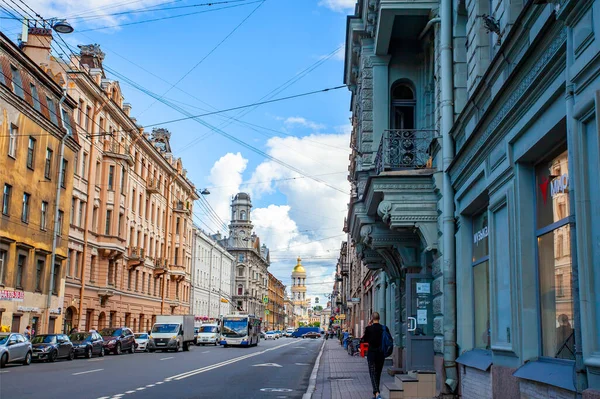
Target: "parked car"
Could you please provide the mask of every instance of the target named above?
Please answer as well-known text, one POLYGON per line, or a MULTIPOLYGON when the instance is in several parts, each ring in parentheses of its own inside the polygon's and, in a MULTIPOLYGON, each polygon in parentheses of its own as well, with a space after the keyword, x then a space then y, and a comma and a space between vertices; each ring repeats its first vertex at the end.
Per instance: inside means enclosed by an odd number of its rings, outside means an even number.
POLYGON ((4 367, 9 363, 20 362, 24 365, 30 365, 32 358, 32 345, 22 334, 14 333, 0 333, 0 368, 4 367))
POLYGON ((269 339, 273 339, 273 340, 277 339, 276 335, 274 331, 270 331, 266 332, 266 337, 267 341, 269 339))
POLYGON ((45 334, 41 335, 37 335, 31 340, 32 348, 32 360, 46 360, 50 362, 53 362, 61 358, 65 358, 68 360, 73 360, 75 356, 75 353, 73 345, 66 334, 45 334))
POLYGON ((266 332, 262 331, 260 331, 259 336, 260 334, 260 338, 264 339, 268 339, 267 338, 266 332))
POLYGON ((126 327, 120 328, 106 328, 100 331, 100 333, 105 343, 105 351, 118 355, 127 350, 131 354, 135 353, 135 337, 132 331, 126 327))
POLYGON ((311 338, 313 339, 318 338, 322 337, 320 336, 322 335, 317 332, 308 332, 303 335, 302 334, 302 338, 311 338))
POLYGON ((199 331, 197 339, 197 345, 202 345, 211 344, 218 345, 219 341, 219 326, 216 324, 206 324, 199 327, 199 331))
POLYGON ((71 334, 69 338, 73 345, 75 353, 75 357, 84 356, 89 359, 94 355, 102 357, 105 355, 104 341, 101 335, 96 332, 81 332, 71 334))
POLYGON ((287 337, 292 337, 292 332, 293 334, 294 330, 293 328, 287 328, 284 334, 287 337))
POLYGON ((195 327, 194 330, 194 345, 199 345, 198 341, 198 337, 200 329, 200 327, 195 327))
POLYGON ((147 350, 147 346, 149 339, 149 334, 145 333, 135 333, 136 350, 146 352, 147 350))
POLYGON ((282 338, 283 336, 283 335, 282 331, 278 330, 276 330, 275 333, 277 334, 278 338, 282 338))
POLYGON ((305 333, 310 332, 318 332, 320 328, 316 327, 299 327, 292 333, 292 337, 294 338, 298 338, 303 336, 305 333))

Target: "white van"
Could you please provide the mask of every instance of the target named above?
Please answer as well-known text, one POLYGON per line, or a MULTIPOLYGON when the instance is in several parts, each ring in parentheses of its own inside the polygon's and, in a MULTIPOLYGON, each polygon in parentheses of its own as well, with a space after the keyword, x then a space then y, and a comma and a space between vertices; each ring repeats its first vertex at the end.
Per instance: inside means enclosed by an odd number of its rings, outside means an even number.
POLYGON ((196 344, 199 345, 213 344, 215 346, 219 344, 219 334, 220 332, 218 324, 204 324, 199 327, 199 330, 197 336, 197 340, 196 344))
POLYGON ((285 337, 292 337, 292 333, 296 330, 293 328, 287 328, 284 333, 285 337))

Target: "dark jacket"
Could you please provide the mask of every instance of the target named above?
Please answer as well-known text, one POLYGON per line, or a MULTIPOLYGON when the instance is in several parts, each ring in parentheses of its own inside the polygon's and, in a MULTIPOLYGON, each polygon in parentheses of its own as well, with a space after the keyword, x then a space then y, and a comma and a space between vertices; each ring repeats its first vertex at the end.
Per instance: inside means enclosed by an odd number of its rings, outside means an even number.
POLYGON ((361 342, 367 343, 369 344, 367 357, 370 359, 376 357, 383 356, 383 352, 381 351, 383 331, 384 326, 379 323, 374 323, 371 325, 366 327, 361 342))

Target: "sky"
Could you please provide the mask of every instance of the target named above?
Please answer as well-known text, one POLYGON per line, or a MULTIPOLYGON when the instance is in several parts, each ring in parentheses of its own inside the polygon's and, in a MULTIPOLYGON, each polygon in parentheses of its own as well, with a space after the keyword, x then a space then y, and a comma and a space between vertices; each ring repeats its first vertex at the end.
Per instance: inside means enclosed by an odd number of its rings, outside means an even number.
MULTIPOLYGON (((207 0, 0 0, 0 4, 14 14, 36 13, 45 18, 65 18, 76 28, 74 33, 61 36, 74 51, 77 45, 97 43, 106 54, 104 65, 108 78, 119 80, 126 101, 132 105, 131 115, 143 126, 158 124, 171 132, 171 145, 174 157, 181 157, 188 176, 200 190, 207 188, 211 194, 204 197, 219 216, 212 218, 203 203, 196 203, 194 222, 206 231, 228 234, 224 229, 229 222, 231 197, 241 191, 250 193, 253 204, 252 219, 256 232, 271 251, 271 272, 289 288, 292 270, 299 255, 307 271, 307 296, 325 305, 333 284, 336 262, 344 236, 342 229, 349 199, 348 169, 350 128, 349 91, 344 88, 174 123, 162 123, 170 120, 343 85, 343 51, 346 17, 354 8, 355 0, 216 0, 209 6, 207 0), (155 98, 170 103, 170 107, 155 98)), ((16 41, 21 24, 11 19, 0 19, 0 30, 16 41)), ((57 53, 69 51, 63 43, 63 49, 56 47, 57 53)))

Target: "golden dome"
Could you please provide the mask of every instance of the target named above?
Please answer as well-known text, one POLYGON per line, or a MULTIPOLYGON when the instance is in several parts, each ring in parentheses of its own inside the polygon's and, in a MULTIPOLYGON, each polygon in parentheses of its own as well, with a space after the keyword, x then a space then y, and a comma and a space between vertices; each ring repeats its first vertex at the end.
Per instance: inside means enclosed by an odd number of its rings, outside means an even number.
POLYGON ((297 259, 298 264, 294 267, 293 272, 294 273, 304 273, 306 272, 304 268, 301 263, 301 259, 299 256, 297 259))

